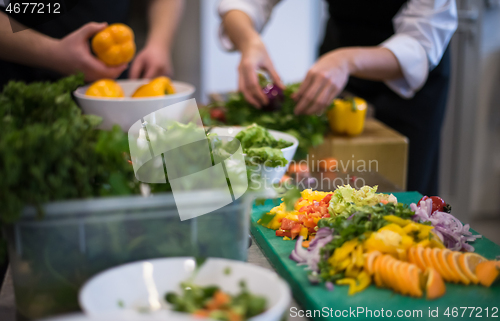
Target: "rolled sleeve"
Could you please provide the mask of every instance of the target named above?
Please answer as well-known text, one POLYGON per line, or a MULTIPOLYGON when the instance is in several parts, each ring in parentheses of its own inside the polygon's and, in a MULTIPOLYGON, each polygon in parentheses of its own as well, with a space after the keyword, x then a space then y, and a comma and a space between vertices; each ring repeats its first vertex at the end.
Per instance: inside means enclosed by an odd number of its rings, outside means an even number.
MULTIPOLYGON (((243 12, 249 16, 256 31, 260 33, 262 31, 269 20, 274 6, 281 0, 220 0, 218 8, 218 12, 221 19, 228 12, 234 10, 238 10, 243 12)), ((229 51, 234 50, 234 45, 226 34, 222 24, 219 26, 219 39, 223 48, 229 51)))
POLYGON ((395 92, 405 98, 412 98, 417 91, 422 88, 426 81, 429 71, 427 54, 425 50, 417 40, 405 34, 396 34, 381 44, 381 46, 390 50, 396 57, 402 70, 403 78, 385 81, 385 84, 395 92))
POLYGON ((398 60, 405 79, 385 81, 387 86, 404 98, 412 98, 417 91, 422 88, 428 78, 428 73, 438 65, 458 24, 457 12, 455 0, 410 0, 393 19, 395 34, 380 45, 391 50, 398 60))

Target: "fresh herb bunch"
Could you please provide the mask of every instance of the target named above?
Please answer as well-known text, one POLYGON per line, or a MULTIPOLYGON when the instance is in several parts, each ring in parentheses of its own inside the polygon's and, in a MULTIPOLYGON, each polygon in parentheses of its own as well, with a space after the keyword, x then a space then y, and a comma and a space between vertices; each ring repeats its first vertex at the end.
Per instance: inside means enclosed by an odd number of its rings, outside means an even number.
POLYGON ((2 206, 0 213, 0 221, 6 223, 17 221, 23 206, 30 205, 37 207, 42 215, 41 205, 46 202, 65 199, 82 198, 105 195, 123 195, 139 192, 138 183, 134 178, 132 166, 127 162, 128 148, 127 136, 117 125, 109 132, 96 130, 96 126, 101 122, 101 118, 93 115, 83 115, 71 96, 71 92, 84 83, 82 74, 75 76, 71 76, 54 83, 44 82, 28 84, 21 82, 11 82, 4 87, 4 91, 0 95, 0 202, 2 206))
POLYGON ((318 265, 320 272, 320 277, 326 281, 334 281, 344 277, 343 273, 338 273, 330 276, 331 267, 327 261, 336 248, 341 247, 345 242, 355 238, 362 240, 366 238, 366 232, 372 232, 377 230, 390 223, 383 218, 387 215, 394 215, 406 219, 410 218, 415 214, 408 205, 401 203, 396 204, 392 203, 384 204, 381 203, 371 206, 366 205, 355 209, 349 219, 342 216, 321 219, 318 223, 318 228, 327 227, 333 229, 333 240, 322 248, 322 252, 321 259, 318 265))
MULTIPOLYGON (((310 147, 319 145, 323 142, 323 138, 328 128, 328 121, 325 115, 318 116, 314 115, 295 115, 294 111, 296 104, 291 95, 298 90, 300 83, 288 85, 284 91, 284 98, 281 109, 267 112, 257 109, 247 102, 241 93, 231 94, 226 102, 214 105, 213 108, 219 108, 222 106, 225 110, 225 124, 246 126, 255 123, 269 129, 281 131, 294 136, 299 140, 299 146, 295 158, 298 159, 305 158, 310 147)), ((221 123, 214 120, 209 117, 209 113, 203 112, 203 120, 205 125, 217 125, 221 123)))

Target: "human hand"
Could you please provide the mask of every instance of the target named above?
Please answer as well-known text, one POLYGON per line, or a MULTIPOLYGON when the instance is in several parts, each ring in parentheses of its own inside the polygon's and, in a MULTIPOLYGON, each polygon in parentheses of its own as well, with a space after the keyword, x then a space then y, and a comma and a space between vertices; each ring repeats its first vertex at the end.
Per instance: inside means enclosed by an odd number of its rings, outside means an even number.
POLYGON ((274 67, 263 42, 259 38, 241 49, 241 60, 238 69, 239 76, 238 83, 238 88, 248 102, 259 109, 263 106, 267 105, 269 101, 259 84, 257 72, 259 70, 263 70, 268 73, 275 84, 282 88, 284 87, 274 67))
POLYGON ((84 25, 80 28, 66 36, 56 43, 57 48, 53 52, 57 57, 56 61, 58 62, 54 67, 55 70, 65 75, 73 74, 79 71, 84 73, 86 81, 94 81, 106 78, 115 79, 127 68, 127 64, 111 67, 106 65, 91 53, 89 43, 89 39, 107 26, 107 23, 101 23, 91 22, 84 25))
POLYGON ((333 100, 344 88, 347 83, 350 73, 351 68, 350 63, 350 56, 347 51, 341 50, 335 50, 320 57, 318 61, 311 67, 305 79, 302 83, 299 89, 292 97, 297 103, 295 110, 295 114, 317 114, 322 112, 330 105, 333 100))
POLYGON ((132 63, 129 74, 129 78, 133 79, 142 78, 154 78, 160 76, 173 76, 173 70, 170 53, 168 49, 160 46, 149 44, 138 54, 132 63))

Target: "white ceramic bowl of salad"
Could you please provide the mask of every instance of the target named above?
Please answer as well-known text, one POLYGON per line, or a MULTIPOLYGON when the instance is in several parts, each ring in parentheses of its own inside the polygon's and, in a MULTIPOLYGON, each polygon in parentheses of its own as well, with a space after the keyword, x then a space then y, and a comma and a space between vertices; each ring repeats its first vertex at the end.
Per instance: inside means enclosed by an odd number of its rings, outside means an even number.
POLYGON ((155 313, 147 314, 141 313, 134 311, 119 311, 121 312, 107 313, 100 315, 87 315, 80 313, 71 314, 48 318, 38 321, 166 321, 164 320, 173 321, 200 321, 200 319, 186 314, 177 313, 169 311, 159 311, 155 313))
POLYGON ((123 88, 125 98, 102 98, 89 96, 85 94, 90 84, 78 88, 73 92, 77 102, 85 114, 91 114, 103 117, 103 122, 100 126, 101 129, 110 129, 115 124, 119 124, 124 131, 128 131, 131 125, 144 116, 164 107, 189 99, 195 91, 195 87, 188 83, 177 81, 171 81, 177 93, 163 96, 133 98, 131 97, 137 88, 149 82, 149 79, 131 80, 119 80, 115 81, 123 88))
MULTIPOLYGON (((269 167, 262 165, 257 166, 256 171, 261 177, 265 183, 265 187, 269 187, 273 184, 279 183, 282 178, 288 169, 290 163, 293 159, 299 144, 298 139, 289 134, 283 132, 267 129, 268 132, 277 140, 283 139, 284 141, 291 142, 291 146, 281 149, 284 157, 288 162, 288 164, 284 166, 273 167, 269 167)), ((238 133, 247 128, 248 127, 236 126, 229 126, 227 127, 214 127, 211 132, 223 137, 235 137, 238 133)))
POLYGON ((234 296, 240 292, 240 280, 245 282, 251 294, 264 297, 266 301, 266 307, 265 311, 249 319, 253 321, 279 321, 289 306, 291 299, 290 287, 273 271, 244 262, 215 258, 210 258, 193 274, 196 264, 194 259, 189 257, 166 258, 135 262, 110 269, 97 275, 88 281, 81 289, 79 295, 79 302, 83 311, 89 315, 96 316, 123 311, 147 311, 153 314, 172 309, 172 305, 165 300, 166 293, 171 292, 182 294, 180 283, 188 280, 193 277, 191 284, 198 286, 217 286, 224 292, 234 296))

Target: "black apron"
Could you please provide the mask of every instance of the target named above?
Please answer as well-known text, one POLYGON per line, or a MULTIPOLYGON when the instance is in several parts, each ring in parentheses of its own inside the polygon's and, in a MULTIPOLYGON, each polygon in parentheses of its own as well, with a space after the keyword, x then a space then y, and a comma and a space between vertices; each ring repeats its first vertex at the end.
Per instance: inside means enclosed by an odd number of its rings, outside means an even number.
MULTIPOLYGON (((421 90, 417 92, 413 98, 408 100, 399 96, 381 82, 369 81, 350 76, 346 90, 367 100, 375 106, 375 117, 407 137, 409 141, 409 158, 407 184, 407 190, 416 191, 429 196, 438 195, 438 172, 440 137, 447 99, 450 73, 450 54, 447 48, 438 66, 431 71, 425 84, 421 90)), ((407 0, 327 0, 329 6, 330 18, 328 22, 323 43, 320 48, 320 55, 340 47, 357 46, 377 46, 394 34, 392 19, 407 0)))
MULTIPOLYGON (((81 27, 88 22, 108 22, 109 24, 121 22, 126 24, 129 10, 129 0, 81 0, 70 10, 56 19, 32 28, 37 31, 50 37, 60 39, 81 27)), ((23 65, 0 60, 0 92, 3 88, 3 86, 11 80, 15 80, 28 82, 39 81, 55 81, 62 77, 62 75, 50 70, 40 68, 36 68, 23 65)))

